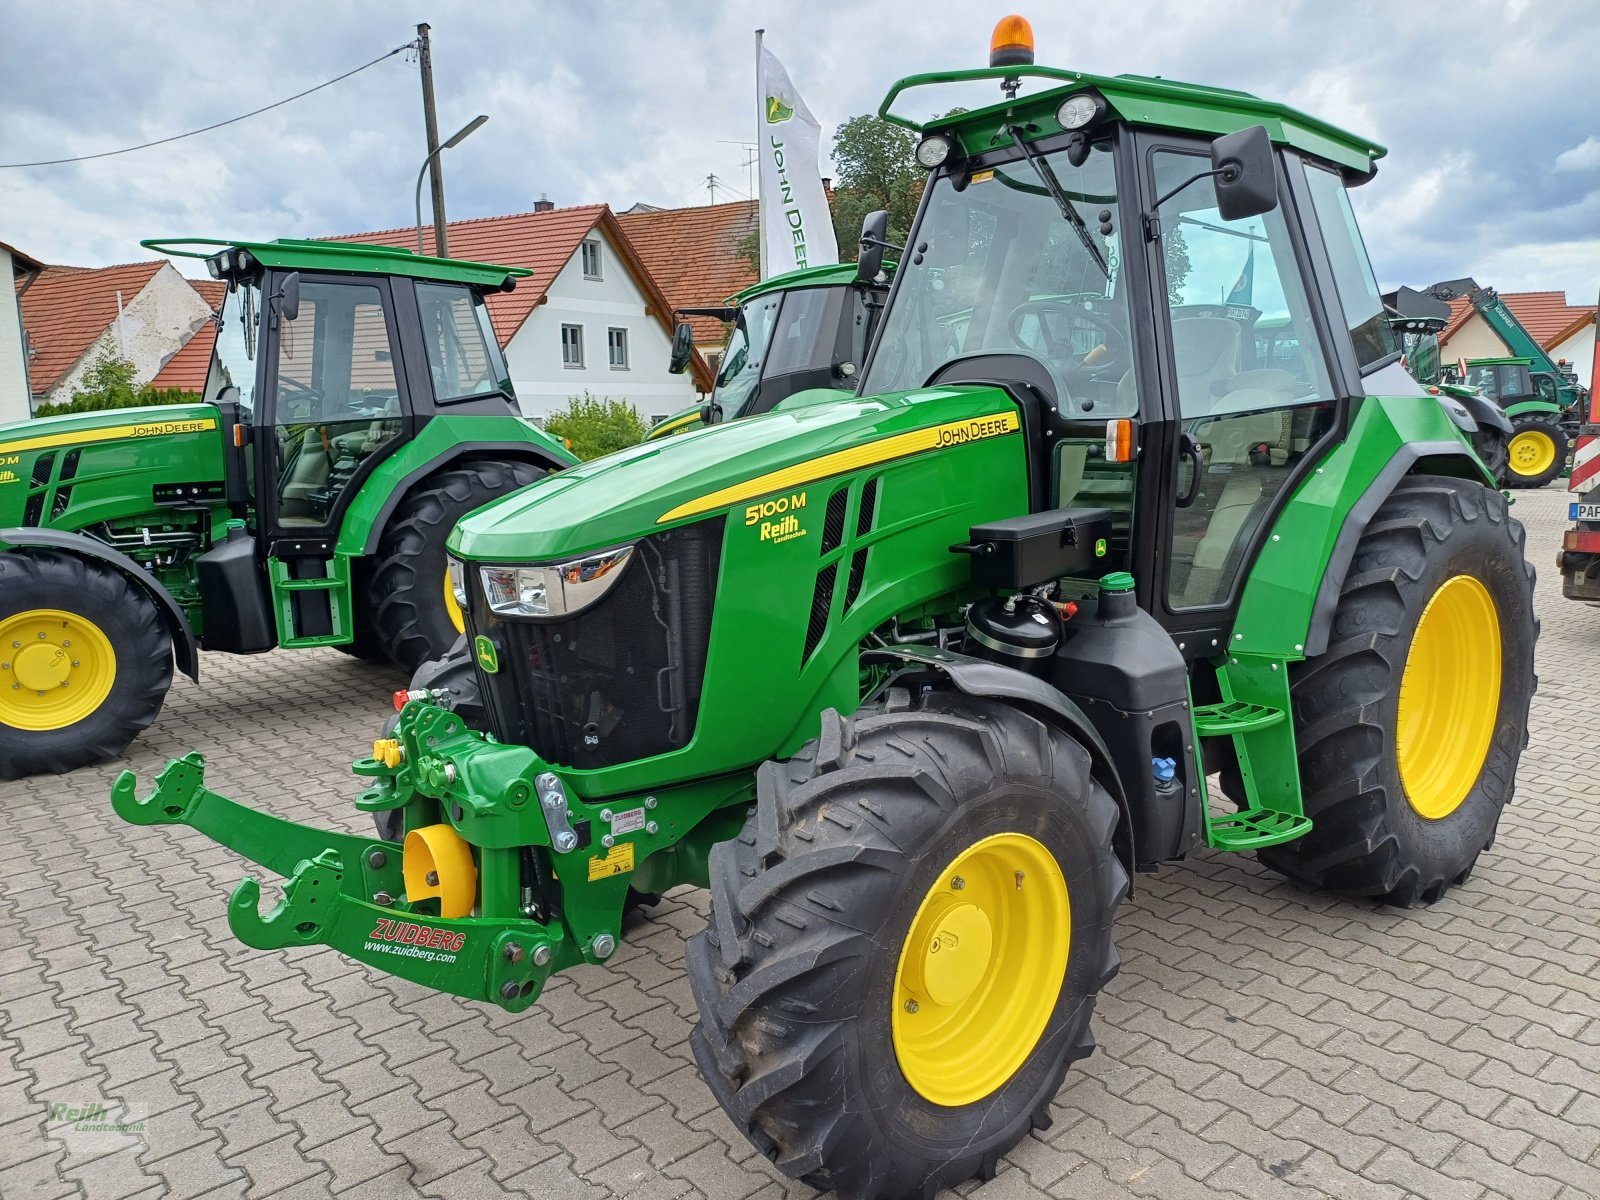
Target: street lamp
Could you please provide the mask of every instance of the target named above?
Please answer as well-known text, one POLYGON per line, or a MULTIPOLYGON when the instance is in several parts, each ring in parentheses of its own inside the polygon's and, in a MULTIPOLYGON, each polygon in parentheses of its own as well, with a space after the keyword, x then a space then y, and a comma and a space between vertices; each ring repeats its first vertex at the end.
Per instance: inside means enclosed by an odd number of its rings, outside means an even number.
POLYGON ((415 200, 417 251, 419 255, 424 254, 420 194, 423 179, 433 161, 442 151, 456 146, 489 120, 488 115, 479 115, 459 130, 428 155, 418 173, 415 190, 415 200))

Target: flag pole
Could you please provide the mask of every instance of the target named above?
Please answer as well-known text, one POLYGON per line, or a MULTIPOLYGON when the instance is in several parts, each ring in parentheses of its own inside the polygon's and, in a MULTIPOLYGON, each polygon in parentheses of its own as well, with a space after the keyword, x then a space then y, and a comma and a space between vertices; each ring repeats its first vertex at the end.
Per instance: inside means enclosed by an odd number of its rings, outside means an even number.
MULTIPOLYGON (((764 154, 763 135, 763 122, 765 102, 761 84, 761 57, 764 29, 756 29, 755 34, 756 43, 755 82, 757 97, 757 124, 756 151, 759 156, 764 154)), ((759 278, 764 281, 768 275, 768 251, 765 236, 763 215, 761 211, 761 178, 765 171, 758 169, 756 183, 756 217, 758 229, 759 259, 759 278)))

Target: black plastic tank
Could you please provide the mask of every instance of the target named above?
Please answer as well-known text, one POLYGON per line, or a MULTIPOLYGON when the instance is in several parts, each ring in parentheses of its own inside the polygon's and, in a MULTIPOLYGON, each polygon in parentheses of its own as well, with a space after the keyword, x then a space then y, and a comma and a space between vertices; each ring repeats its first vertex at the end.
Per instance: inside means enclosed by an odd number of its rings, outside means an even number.
POLYGON ((242 653, 262 652, 274 648, 278 641, 264 590, 263 573, 256 560, 256 543, 241 523, 230 524, 224 537, 196 560, 202 615, 202 644, 208 649, 242 653))
POLYGON ((1184 658, 1165 628, 1136 604, 1133 576, 1120 572, 1103 578, 1098 596, 1081 601, 1077 614, 1063 624, 1060 646, 1050 660, 1047 679, 1084 709, 1108 746, 1127 795, 1133 820, 1135 861, 1143 869, 1186 854, 1199 838, 1199 786, 1184 658))

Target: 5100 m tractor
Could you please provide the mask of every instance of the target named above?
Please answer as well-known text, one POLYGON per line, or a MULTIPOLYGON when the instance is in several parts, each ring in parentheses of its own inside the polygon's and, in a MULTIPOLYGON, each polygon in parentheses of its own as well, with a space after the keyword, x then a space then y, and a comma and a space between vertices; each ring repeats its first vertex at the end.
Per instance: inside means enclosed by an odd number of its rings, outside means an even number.
POLYGON ((387 657, 408 670, 445 652, 465 626, 447 582, 444 539, 461 515, 575 460, 562 445, 521 418, 487 313, 484 295, 512 288, 525 269, 423 257, 385 247, 283 240, 271 242, 146 241, 149 248, 206 260, 212 276, 229 283, 202 403, 61 416, 0 427, 0 778, 67 769, 113 757, 156 718, 170 684, 173 665, 198 680, 198 648, 247 654, 283 647, 334 646, 363 657, 387 657))
POLYGON ((125 772, 111 798, 126 821, 194 826, 284 879, 283 899, 263 914, 258 883, 242 880, 228 905, 231 929, 254 948, 326 944, 375 969, 515 1012, 533 1004, 553 972, 613 955, 632 899, 689 883, 711 888, 710 920, 686 951, 700 1016, 690 1041, 706 1081, 732 1120, 781 1170, 849 1197, 922 1197, 994 1165, 1048 1110, 1070 1063, 1090 1053, 1094 999, 1117 969, 1112 923, 1134 875, 1201 850, 1248 851, 1302 885, 1412 905, 1436 902, 1491 844, 1525 741, 1536 631, 1522 534, 1449 411, 1406 375, 1345 192, 1370 177, 1382 148, 1284 106, 1236 92, 1137 76, 1098 76, 1034 65, 1025 23, 1007 18, 986 68, 915 76, 895 85, 880 113, 920 131, 928 184, 856 396, 699 429, 589 462, 470 515, 451 536, 452 560, 492 733, 474 731, 432 693, 403 696, 397 727, 354 767, 370 783, 357 808, 401 817, 395 839, 308 829, 234 803, 206 787, 200 754, 171 762, 147 798, 125 772), (1002 99, 919 127, 893 108, 909 88, 988 80, 1002 99), (1216 304, 1251 261, 1252 304, 1216 304))

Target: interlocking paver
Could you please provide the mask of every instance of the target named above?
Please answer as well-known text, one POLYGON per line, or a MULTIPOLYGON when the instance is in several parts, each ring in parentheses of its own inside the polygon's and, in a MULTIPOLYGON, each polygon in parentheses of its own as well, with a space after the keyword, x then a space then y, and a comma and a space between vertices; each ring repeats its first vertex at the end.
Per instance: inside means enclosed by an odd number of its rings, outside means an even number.
MULTIPOLYGON (((169 756, 202 748, 223 791, 286 817, 361 831, 345 764, 381 721, 397 675, 326 651, 210 658, 203 689, 178 679, 162 716, 120 762, 55 778, 0 784, 0 838, 19 864, 0 893, 0 1195, 119 1200, 146 1195, 542 1197, 647 1200, 799 1200, 811 1190, 781 1178, 714 1105, 687 1048, 696 1010, 683 971, 684 942, 706 919, 702 893, 678 892, 633 919, 612 964, 559 977, 532 1010, 513 1015, 372 974, 321 947, 266 953, 238 945, 226 926, 225 895, 248 866, 192 831, 125 827, 109 811, 108 781, 125 764, 148 776, 169 756), (49 1103, 97 1100, 136 1106, 150 1117, 143 1141, 107 1150, 70 1147, 42 1135, 49 1103), (292 796, 278 783, 291 756, 298 772, 292 796)), ((1516 799, 1473 879, 1434 909, 1414 914, 1297 891, 1247 857, 1209 853, 1138 881, 1117 934, 1127 967, 1099 1004, 1097 1055, 1073 1070, 1051 1109, 1056 1124, 1023 1140, 989 1183, 970 1180, 944 1199, 1283 1197, 1365 1200, 1591 1200, 1600 1193, 1600 876, 1600 776, 1592 768, 1591 735, 1570 715, 1600 683, 1600 610, 1566 604, 1547 566, 1564 522, 1565 492, 1517 493, 1539 579, 1541 685, 1516 799)))

